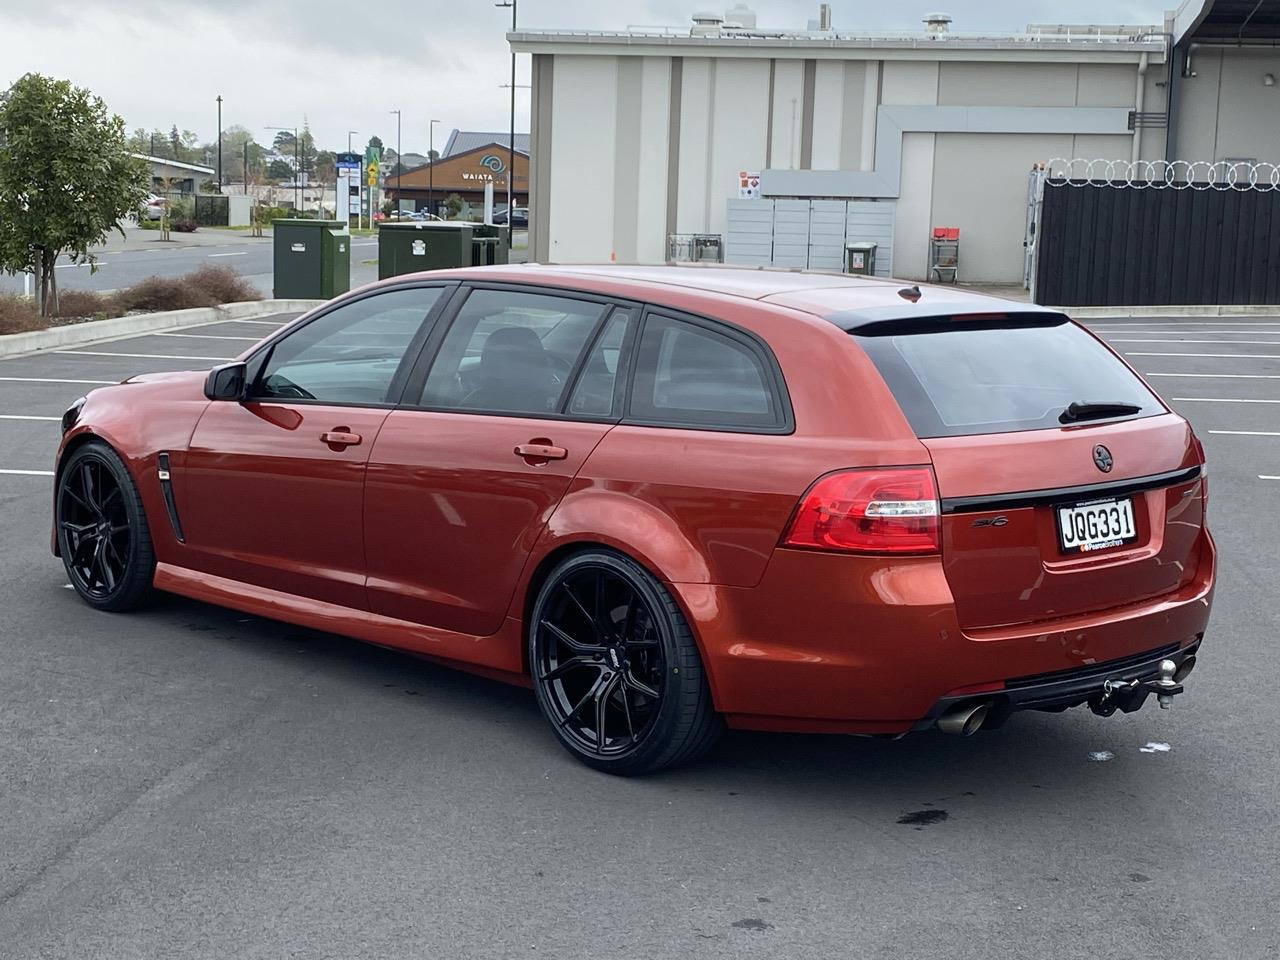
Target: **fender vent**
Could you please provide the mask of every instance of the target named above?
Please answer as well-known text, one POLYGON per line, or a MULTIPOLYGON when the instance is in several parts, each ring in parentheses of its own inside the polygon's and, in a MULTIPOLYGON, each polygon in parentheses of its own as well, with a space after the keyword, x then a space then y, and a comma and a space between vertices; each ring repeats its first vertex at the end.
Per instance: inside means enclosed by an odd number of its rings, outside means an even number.
POLYGON ((166 451, 158 454, 158 478, 172 530, 177 540, 184 543, 185 541, 176 506, 171 480, 169 455, 166 451))

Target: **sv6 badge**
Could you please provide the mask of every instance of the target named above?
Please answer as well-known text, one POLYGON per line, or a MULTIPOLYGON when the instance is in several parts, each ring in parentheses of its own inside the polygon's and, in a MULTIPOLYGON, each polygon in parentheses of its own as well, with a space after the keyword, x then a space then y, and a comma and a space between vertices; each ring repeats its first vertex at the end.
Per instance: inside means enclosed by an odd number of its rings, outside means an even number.
POLYGON ((972 522, 972 526, 977 528, 986 527, 1001 527, 1007 525, 1009 521, 1007 517, 1001 515, 996 517, 980 518, 972 522))

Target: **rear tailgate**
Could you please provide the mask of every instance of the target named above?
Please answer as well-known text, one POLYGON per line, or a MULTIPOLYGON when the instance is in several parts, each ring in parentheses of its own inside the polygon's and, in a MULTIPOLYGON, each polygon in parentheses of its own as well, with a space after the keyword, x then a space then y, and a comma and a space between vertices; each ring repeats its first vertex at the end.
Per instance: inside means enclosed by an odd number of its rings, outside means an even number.
POLYGON ((962 626, 976 628, 1028 622, 1120 606, 1168 593, 1193 579, 1198 561, 1204 515, 1197 455, 1188 425, 1178 417, 1168 415, 1089 428, 997 434, 977 437, 927 439, 942 499, 943 560, 962 626), (1084 526, 1093 519, 1093 543, 1115 544, 1088 550, 1090 530, 1079 540, 1063 526, 1067 517, 1084 526), (1099 443, 1109 449, 1115 465, 1107 475, 1095 466, 1093 450, 1099 443), (1060 510, 1084 503, 1097 508, 1060 515, 1060 510))
POLYGON ((881 324, 852 332, 875 363, 931 455, 941 497, 943 562, 962 626, 971 629, 1035 622, 1137 603, 1173 591, 1194 578, 1205 520, 1200 450, 1186 421, 1169 412, 1138 376, 1091 334, 1062 317, 993 316, 916 319, 909 325, 881 324), (1072 403, 1092 405, 1083 417, 1065 413, 1072 403))

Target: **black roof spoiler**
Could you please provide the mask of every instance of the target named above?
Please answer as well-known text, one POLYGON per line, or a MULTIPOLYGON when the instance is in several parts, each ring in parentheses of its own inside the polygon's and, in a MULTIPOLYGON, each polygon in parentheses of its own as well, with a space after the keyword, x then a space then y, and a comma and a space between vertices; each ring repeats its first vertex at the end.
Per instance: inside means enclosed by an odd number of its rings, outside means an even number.
POLYGON ((908 305, 879 307, 831 314, 826 318, 845 331, 860 336, 885 336, 940 332, 961 329, 1005 329, 1058 326, 1070 322, 1070 318, 1059 311, 1015 305, 1014 309, 968 310, 958 304, 939 304, 924 315, 918 307, 908 305))

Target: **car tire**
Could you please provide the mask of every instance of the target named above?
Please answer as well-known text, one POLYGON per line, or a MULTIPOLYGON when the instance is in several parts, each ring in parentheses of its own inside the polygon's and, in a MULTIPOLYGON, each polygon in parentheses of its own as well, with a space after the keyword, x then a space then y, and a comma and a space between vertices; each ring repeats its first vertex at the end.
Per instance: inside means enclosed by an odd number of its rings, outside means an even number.
POLYGON ((529 663, 538 704, 563 746, 583 763, 598 770, 619 775, 644 775, 691 761, 712 747, 724 728, 715 708, 692 630, 665 585, 632 559, 611 551, 591 549, 569 555, 548 574, 535 599, 527 630, 529 663))
POLYGON ((88 605, 103 611, 121 612, 141 607, 151 596, 156 560, 145 511, 137 489, 123 461, 108 444, 95 440, 76 448, 59 471, 55 501, 55 520, 59 549, 68 578, 78 594, 88 605))

